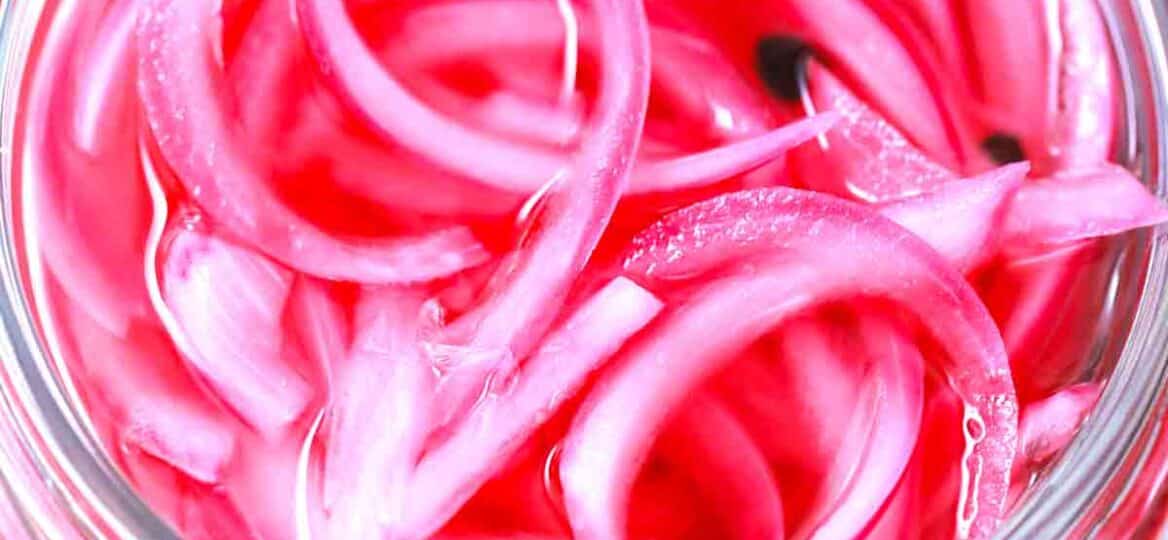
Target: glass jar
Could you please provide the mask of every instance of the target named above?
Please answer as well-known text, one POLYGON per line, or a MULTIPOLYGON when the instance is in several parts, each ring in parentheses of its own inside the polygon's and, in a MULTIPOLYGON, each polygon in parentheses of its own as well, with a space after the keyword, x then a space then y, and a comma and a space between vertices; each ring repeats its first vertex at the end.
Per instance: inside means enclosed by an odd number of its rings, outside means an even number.
MULTIPOLYGON (((21 92, 26 89, 26 66, 44 37, 37 34, 39 20, 60 5, 57 0, 0 0, 0 317, 0 504, 0 532, 6 538, 174 538, 174 533, 144 505, 110 463, 88 425, 68 378, 53 359, 51 343, 37 323, 20 214, 29 205, 21 186, 19 126, 22 120, 21 92)), ((1086 377, 1109 381, 1098 405, 1063 456, 1037 476, 998 534, 1001 538, 1096 537, 1153 537, 1168 532, 1168 490, 1163 482, 1168 474, 1168 317, 1168 232, 1143 232, 1125 241, 1112 266, 1107 323, 1100 328, 1086 377)), ((1136 171, 1161 198, 1168 193, 1168 5, 1160 0, 1099 0, 1105 9, 1121 71, 1125 101, 1117 160, 1136 171)))

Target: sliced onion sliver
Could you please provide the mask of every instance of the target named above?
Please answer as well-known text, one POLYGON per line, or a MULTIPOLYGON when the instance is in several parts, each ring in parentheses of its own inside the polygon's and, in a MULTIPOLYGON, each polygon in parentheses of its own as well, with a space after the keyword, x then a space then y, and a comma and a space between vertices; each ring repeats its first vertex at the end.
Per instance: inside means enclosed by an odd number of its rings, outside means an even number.
POLYGON ((282 316, 293 278, 290 272, 258 254, 208 234, 181 228, 170 241, 162 267, 162 295, 182 334, 174 339, 187 345, 183 351, 186 360, 197 374, 206 381, 222 400, 254 428, 267 435, 275 435, 302 413, 312 396, 312 387, 285 362, 282 316))
POLYGON ((749 254, 751 271, 707 284, 686 304, 671 312, 621 360, 620 368, 604 377, 582 410, 565 444, 561 472, 570 521, 579 538, 621 538, 629 487, 663 421, 683 397, 726 362, 726 354, 749 343, 796 312, 814 304, 860 295, 887 296, 915 314, 949 354, 941 368, 968 406, 963 429, 968 440, 965 467, 974 470, 962 487, 962 534, 989 538, 1002 515, 1016 440, 1017 404, 1004 347, 991 318, 968 284, 931 249, 902 228, 863 207, 825 196, 781 188, 735 193, 707 201, 666 217, 634 240, 634 248, 624 263, 627 272, 641 281, 658 285, 722 268, 749 254))
MULTIPOLYGON (((450 335, 439 338, 464 349, 471 358, 486 350, 496 352, 500 363, 507 358, 522 359, 529 354, 560 313, 562 303, 579 272, 584 268, 609 222, 626 185, 636 155, 647 106, 649 81, 648 29, 641 0, 593 0, 592 5, 601 30, 603 72, 601 89, 593 121, 572 170, 541 193, 537 213, 530 217, 529 238, 519 246, 513 264, 505 265, 494 278, 501 284, 498 293, 458 320, 450 335)), ((465 403, 469 395, 452 395, 450 402, 465 403)), ((482 385, 469 384, 462 387, 476 392, 482 385)), ((310 0, 302 0, 302 8, 310 0)))
POLYGON ((965 272, 973 269, 996 252, 996 243, 1014 195, 1029 171, 1029 165, 1024 163, 1004 166, 974 178, 949 182, 922 194, 881 205, 880 213, 914 233, 929 244, 958 270, 965 272))
POLYGON ((420 295, 407 291, 386 290, 367 293, 358 308, 356 337, 349 356, 337 366, 335 389, 330 412, 324 482, 324 504, 330 512, 329 521, 330 538, 371 538, 383 536, 389 524, 400 521, 408 497, 413 497, 408 484, 430 428, 429 407, 434 378, 429 362, 422 355, 417 342, 422 315, 420 295))
POLYGON ((698 485, 704 498, 726 523, 732 537, 745 540, 762 538, 782 540, 785 534, 782 501, 768 462, 742 425, 724 405, 710 395, 700 393, 674 418, 672 423, 663 433, 657 444, 664 454, 662 459, 680 466, 698 485))
POLYGON ((906 139, 903 133, 866 105, 827 69, 814 61, 808 64, 808 85, 814 110, 833 110, 843 117, 836 128, 822 136, 819 146, 807 145, 795 151, 792 160, 804 183, 813 189, 845 197, 871 202, 882 202, 920 194, 957 179, 957 175, 932 159, 906 139))
POLYGON ((213 406, 196 391, 197 387, 187 375, 162 333, 135 334, 131 342, 102 328, 82 309, 74 307, 69 315, 69 326, 78 347, 82 370, 93 390, 110 407, 118 422, 118 444, 138 449, 170 465, 199 482, 215 483, 235 452, 237 423, 232 420, 227 412, 213 406))
POLYGON ((443 445, 429 452, 419 465, 410 495, 409 532, 423 537, 437 529, 493 474, 506 463, 508 457, 573 394, 606 359, 617 352, 629 338, 648 324, 664 306, 651 294, 625 278, 617 278, 600 290, 561 325, 553 331, 518 374, 514 388, 503 394, 489 396, 443 445))
POLYGON ((1098 399, 1102 389, 1098 383, 1082 383, 1062 390, 1042 400, 1027 405, 1022 411, 1019 430, 1019 465, 1035 465, 1043 463, 1060 451, 1069 443, 1083 421, 1098 399))
POLYGON ((1048 106, 1051 62, 1050 43, 1048 39, 1048 7, 1052 2, 1034 1, 1019 3, 1006 0, 984 0, 964 3, 962 15, 969 33, 968 44, 974 59, 974 83, 982 101, 994 118, 1000 122, 995 128, 1020 140, 1028 155, 1033 155, 1040 147, 1048 106))
POLYGON ((920 428, 923 399, 924 363, 916 346, 899 330, 886 321, 873 317, 862 317, 859 330, 865 351, 860 352, 869 356, 873 370, 865 385, 859 413, 855 415, 828 478, 828 486, 840 480, 841 491, 832 493, 824 512, 815 518, 806 537, 827 539, 859 537, 891 495, 906 468, 915 447, 920 428))
POLYGON ((1168 207, 1158 199, 1130 172, 1115 164, 1066 170, 1049 178, 1025 183, 1014 198, 1003 231, 1006 248, 1032 248, 1038 246, 1067 245, 1082 240, 1109 236, 1148 226, 1157 225, 1168 221, 1168 207))
POLYGON ((113 111, 123 111, 133 91, 133 87, 127 82, 127 69, 133 65, 134 28, 143 0, 119 0, 111 3, 98 28, 91 45, 80 57, 77 68, 79 72, 75 79, 74 91, 79 102, 77 110, 73 114, 73 137, 78 146, 84 151, 92 155, 99 154, 110 139, 103 135, 109 120, 108 115, 113 111))
POLYGON ((341 240, 322 231, 281 204, 267 181, 263 166, 247 153, 248 145, 228 115, 227 83, 221 68, 216 66, 212 46, 216 4, 175 0, 148 0, 139 27, 139 91, 150 125, 163 155, 184 183, 193 199, 213 218, 234 235, 290 267, 319 277, 375 283, 424 281, 447 275, 480 263, 487 255, 467 229, 455 227, 419 237, 393 240, 341 240))
MULTIPOLYGON (((533 193, 572 166, 566 155, 542 150, 478 132, 436 112, 407 90, 376 60, 353 26, 340 0, 299 0, 301 22, 327 74, 332 76, 352 105, 385 136, 462 175, 510 192, 533 193)), ((733 145, 634 168, 631 191, 651 191, 709 184, 746 172, 772 159, 830 126, 830 121, 822 119, 811 126, 804 125, 789 132, 781 129, 733 145)), ((606 137, 611 131, 597 127, 592 136, 606 137)))
POLYGON ((1118 102, 1117 84, 1107 26, 1098 3, 1070 0, 1046 1, 1047 9, 1053 12, 1047 16, 1057 17, 1057 28, 1049 29, 1057 33, 1062 46, 1056 59, 1051 60, 1057 67, 1057 79, 1051 82, 1055 96, 1051 101, 1045 142, 1049 160, 1048 172, 1055 172, 1069 168, 1098 165, 1107 162, 1111 156, 1118 102))

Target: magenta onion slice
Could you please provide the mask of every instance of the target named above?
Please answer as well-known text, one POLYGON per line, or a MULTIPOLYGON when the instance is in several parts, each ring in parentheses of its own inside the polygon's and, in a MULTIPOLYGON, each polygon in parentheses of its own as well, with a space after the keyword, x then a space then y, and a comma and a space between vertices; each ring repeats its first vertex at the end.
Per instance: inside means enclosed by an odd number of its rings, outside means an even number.
MULTIPOLYGON (((532 193, 570 168, 570 160, 560 153, 544 151, 476 131, 436 112, 411 93, 380 64, 361 39, 339 0, 299 0, 301 23, 325 72, 359 112, 386 137, 459 174, 511 192, 532 193), (463 149, 452 153, 451 148, 463 149)), ((803 125, 788 132, 783 128, 729 146, 635 168, 631 186, 634 191, 705 185, 745 172, 772 159, 807 139, 806 131, 817 130, 813 135, 829 127, 830 121, 822 119, 813 128, 803 125)))
POLYGON ((237 414, 260 432, 273 437, 302 413, 312 396, 312 390, 303 377, 286 364, 282 316, 293 278, 290 271, 247 249, 202 232, 183 228, 176 231, 167 248, 161 278, 163 300, 177 322, 182 341, 190 347, 182 351, 189 365, 237 414))
POLYGON ((1082 383, 1062 390, 1042 400, 1030 404, 1022 409, 1019 428, 1019 470, 1033 470, 1033 466, 1042 464, 1068 445, 1081 424, 1098 399, 1102 389, 1098 383, 1082 383))
MULTIPOLYGON (((647 104, 649 79, 647 22, 640 1, 596 0, 593 6, 597 14, 604 52, 602 86, 592 127, 572 169, 543 193, 527 223, 529 229, 510 263, 502 266, 494 278, 501 284, 496 293, 448 328, 449 334, 438 339, 456 347, 463 347, 470 358, 486 352, 496 354, 499 361, 525 358, 558 316, 561 302, 598 243, 625 188, 639 142, 647 104)), ((464 404, 471 395, 453 395, 451 401, 464 404)), ((476 392, 482 384, 463 386, 476 392)))
POLYGON ((434 378, 430 365, 418 346, 418 334, 422 320, 422 296, 410 291, 387 290, 367 292, 358 307, 356 336, 350 355, 337 366, 333 398, 330 406, 324 480, 324 504, 329 513, 329 536, 339 538, 371 538, 385 535, 390 526, 400 521, 409 496, 413 497, 408 484, 430 429, 429 407, 434 378))
POLYGON ((73 118, 73 136, 79 148, 91 155, 97 155, 104 152, 111 139, 103 129, 111 111, 125 111, 133 92, 132 85, 127 84, 127 71, 132 71, 134 63, 134 30, 143 0, 121 0, 110 3, 93 37, 92 42, 86 52, 77 58, 76 67, 78 73, 74 79, 73 92, 79 102, 73 118))
POLYGON ((964 20, 969 21, 969 44, 974 60, 974 81, 982 103, 988 110, 994 124, 993 129, 1019 138, 1028 155, 1038 155, 1048 103, 1050 77, 1050 45, 1046 38, 1050 24, 1047 2, 1026 2, 1021 4, 1000 0, 964 2, 964 20))
MULTIPOLYGON (((89 148, 95 153, 86 152, 72 131, 85 97, 78 95, 59 70, 61 66, 79 67, 83 62, 85 28, 99 20, 99 5, 78 6, 45 37, 45 54, 31 75, 23 137, 30 142, 20 154, 20 166, 28 182, 27 216, 29 249, 39 251, 48 270, 57 278, 66 294, 106 329, 122 337, 134 319, 148 312, 141 273, 135 270, 149 221, 147 195, 141 183, 133 181, 138 171, 132 146, 133 133, 106 133, 107 145, 89 148), (111 175, 124 177, 127 181, 106 182, 111 175)), ((118 121, 132 117, 131 100, 110 96, 98 99, 112 104, 126 105, 121 109, 109 109, 105 113, 118 121)), ((112 85, 92 88, 94 93, 127 93, 129 87, 112 85)), ((40 258, 33 257, 29 264, 40 264, 40 258)))
POLYGON ((858 323, 862 349, 853 358, 868 356, 871 364, 869 375, 863 383, 858 411, 853 415, 825 482, 832 491, 820 494, 821 510, 810 518, 810 529, 797 537, 832 539, 858 537, 891 495, 909 462, 919 433, 923 403, 923 360, 915 345, 894 326, 876 317, 862 317, 858 323))
POLYGON ((948 117, 911 53, 892 31, 882 23, 876 13, 863 1, 851 0, 826 3, 815 0, 793 0, 777 8, 789 12, 799 26, 853 82, 863 89, 876 109, 884 113, 891 122, 905 131, 913 142, 942 164, 956 168, 961 161, 948 117))
POLYGON ((655 317, 663 306, 654 296, 625 278, 617 278, 605 286, 551 332, 510 383, 499 385, 480 400, 472 414, 460 424, 446 442, 427 453, 418 466, 410 494, 408 520, 404 531, 422 538, 440 527, 488 479, 504 464, 506 459, 575 392, 599 366, 655 317))
MULTIPOLYGON (((772 114, 759 92, 752 88, 716 48, 682 28, 666 26, 657 20, 663 6, 652 5, 658 11, 650 13, 654 99, 662 99, 677 107, 685 117, 726 139, 736 139, 760 134, 768 130, 773 121, 772 114)), ((506 0, 487 2, 449 2, 426 6, 410 13, 403 23, 403 29, 389 54, 408 63, 432 64, 497 53, 501 50, 550 49, 564 42, 565 28, 552 2, 537 0, 506 0)), ((580 13, 579 18, 581 49, 595 49, 594 24, 588 14, 580 13)))
POLYGON ((843 118, 835 128, 822 136, 819 145, 807 145, 795 150, 792 155, 793 165, 800 175, 799 179, 813 189, 869 202, 880 202, 916 195, 957 179, 957 175, 917 149, 901 132, 862 102, 828 71, 815 61, 808 64, 808 86, 811 100, 816 110, 833 110, 843 118))
POLYGON ((1168 220, 1168 207, 1148 191, 1132 173, 1116 165, 1103 164, 1097 166, 1066 170, 1049 178, 1026 182, 1013 199, 1003 230, 1004 242, 1010 247, 1019 249, 1070 244, 1083 240, 1113 235, 1144 227, 1161 224, 1168 220))
POLYGON ((657 444, 662 459, 677 466, 694 480, 704 499, 724 521, 731 538, 746 539, 767 538, 781 540, 785 535, 782 501, 768 462, 742 425, 726 407, 713 396, 704 393, 698 395, 679 412, 662 434, 657 444))
POLYGON ((69 316, 69 325, 78 345, 85 350, 76 357, 82 359, 82 371, 104 404, 112 409, 116 418, 117 442, 124 448, 136 448, 170 465, 199 482, 215 484, 234 453, 236 444, 235 424, 227 415, 202 398, 162 334, 153 331, 134 334, 133 344, 101 327, 81 309, 74 309, 69 316))
POLYGON ((248 151, 238 127, 229 122, 226 80, 216 64, 213 53, 215 5, 171 0, 149 0, 139 26, 139 91, 152 130, 162 152, 198 204, 230 232, 292 268, 326 278, 380 283, 422 281, 447 275, 482 262, 486 254, 466 229, 455 227, 416 238, 343 241, 318 229, 283 206, 267 182, 265 170, 248 151))
POLYGON ((299 276, 293 285, 288 299, 287 314, 293 333, 300 341, 301 346, 310 363, 319 373, 326 388, 331 388, 333 370, 347 354, 351 333, 348 322, 340 306, 331 297, 327 284, 304 276, 299 276))
POLYGON ((1050 29, 1052 38, 1057 38, 1061 48, 1055 51, 1056 57, 1051 59, 1057 75, 1050 90, 1054 94, 1048 107, 1047 131, 1045 141, 1050 163, 1043 163, 1048 173, 1070 168, 1099 165, 1108 161, 1111 154, 1118 103, 1118 84, 1113 66, 1113 56, 1105 21, 1096 2, 1059 1, 1047 2, 1048 17, 1057 18, 1057 28, 1050 29))
POLYGON ((561 472, 569 516, 575 533, 582 538, 621 538, 629 486, 663 420, 684 396, 723 364, 727 353, 750 342, 787 317, 812 304, 859 294, 890 297, 915 313, 949 354, 942 368, 967 405, 962 429, 967 439, 959 519, 960 535, 989 538, 1002 514, 1016 439, 1017 405, 1004 348, 990 317, 964 280, 924 244, 898 226, 861 207, 827 197, 781 188, 735 193, 701 203, 668 217, 640 235, 625 263, 626 272, 640 280, 658 285, 718 269, 748 257, 750 271, 712 282, 662 320, 620 360, 620 368, 604 377, 585 405, 565 443, 561 472))
POLYGON ((968 272, 995 254, 1002 224, 1016 199, 1015 194, 1024 181, 1029 168, 1029 164, 1014 164, 1001 167, 975 178, 948 182, 922 194, 879 205, 879 213, 911 231, 931 246, 959 271, 968 272))

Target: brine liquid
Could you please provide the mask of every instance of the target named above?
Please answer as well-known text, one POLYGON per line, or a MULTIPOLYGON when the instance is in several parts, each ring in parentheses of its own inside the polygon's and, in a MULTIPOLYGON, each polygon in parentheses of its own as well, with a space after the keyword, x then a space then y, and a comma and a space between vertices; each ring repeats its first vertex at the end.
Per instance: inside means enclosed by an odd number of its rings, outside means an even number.
MULTIPOLYGON (((296 538, 307 508, 321 508, 332 371, 327 352, 345 351, 353 339, 366 286, 308 277, 243 246, 201 208, 198 194, 186 191, 161 153, 138 99, 135 19, 124 14, 142 2, 65 1, 45 13, 25 82, 15 152, 27 275, 46 345, 84 408, 110 459, 154 510, 186 538, 296 538), (280 270, 271 291, 244 287, 212 271, 190 270, 207 313, 274 295, 292 298, 265 319, 206 324, 238 351, 216 350, 223 355, 272 353, 282 361, 270 386, 294 417, 288 422, 250 414, 224 399, 221 384, 192 369, 158 310, 159 274, 176 259, 177 239, 187 233, 213 239, 190 248, 196 256, 222 242, 280 270), (340 335, 312 334, 313 297, 338 316, 340 335)), ((267 180, 284 205, 332 236, 365 238, 407 236, 453 225, 466 226, 491 255, 487 263, 416 287, 443 320, 455 320, 500 286, 491 279, 538 216, 539 199, 460 181, 445 170, 382 140, 333 95, 298 39, 265 52, 254 36, 272 8, 263 2, 225 0, 216 56, 233 87, 233 117, 246 135, 246 152, 269 166, 267 180), (259 61, 270 60, 297 62, 291 71, 259 61), (525 203, 537 217, 523 216, 525 203)), ((727 508, 717 476, 695 462, 682 421, 689 414, 724 414, 740 423, 766 458, 765 468, 778 486, 787 534, 813 526, 815 506, 834 495, 824 477, 854 450, 848 425, 867 405, 862 398, 868 364, 808 365, 802 360, 809 349, 784 325, 741 350, 725 351, 737 358, 694 393, 662 434, 633 486, 627 526, 632 538, 746 538, 738 519, 745 509, 727 508)), ((501 49, 487 56, 418 62, 427 45, 401 41, 414 3, 350 2, 350 11, 372 48, 434 107, 512 139, 556 149, 582 138, 572 115, 586 115, 600 88, 598 58, 582 55, 569 106, 562 100, 563 50, 501 49), (514 94, 534 120, 520 121, 505 107, 501 122, 483 103, 498 105, 514 94)), ((1003 335, 1015 366, 1022 409, 1084 379, 1099 336, 1125 315, 1109 308, 1117 244, 1094 241, 989 266, 969 278, 1003 328, 1020 328, 1020 335, 1003 335)), ((568 396, 441 530, 452 538, 570 536, 557 469, 562 441, 584 394, 568 396)), ((950 535, 957 526, 964 434, 975 429, 942 373, 927 371, 921 429, 911 462, 867 533, 889 537, 950 535)), ((711 185, 625 197, 587 267, 598 278, 615 265, 631 236, 673 210, 727 191, 792 182, 780 159, 711 185)), ((712 103, 707 123, 696 123, 693 106, 654 79, 642 153, 667 155, 710 148, 745 121, 712 103)), ((822 324, 836 344, 856 339, 858 321, 886 306, 837 302, 800 315, 798 324, 822 324)), ((735 75, 777 126, 803 114, 801 106, 777 96, 747 60, 731 56, 735 75)), ((240 277, 263 278, 244 258, 232 260, 240 277)), ((1022 490, 1029 470, 1016 474, 1014 490, 1022 490)))

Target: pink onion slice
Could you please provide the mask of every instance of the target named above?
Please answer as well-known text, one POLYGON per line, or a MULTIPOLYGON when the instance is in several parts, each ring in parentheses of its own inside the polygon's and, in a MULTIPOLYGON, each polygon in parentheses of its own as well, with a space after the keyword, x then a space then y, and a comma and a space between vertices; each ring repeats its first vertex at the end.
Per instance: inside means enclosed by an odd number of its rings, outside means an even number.
POLYGON ((892 31, 881 22, 875 12, 864 1, 852 0, 826 3, 815 0, 793 0, 785 3, 780 9, 790 11, 800 28, 849 76, 850 81, 860 86, 878 109, 909 135, 913 142, 945 166, 955 167, 961 164, 955 137, 950 133, 951 125, 936 96, 911 53, 892 31))
MULTIPOLYGON (((661 99, 675 105, 685 118, 707 129, 729 140, 761 134, 773 124, 772 115, 764 99, 710 43, 675 25, 666 26, 660 17, 663 5, 650 5, 652 55, 653 89, 654 99, 661 99)), ((501 50, 547 49, 560 46, 564 41, 564 27, 553 3, 537 0, 506 0, 486 2, 465 1, 440 3, 423 7, 409 14, 390 54, 404 62, 430 64, 494 54, 501 50)), ((595 49, 594 22, 587 13, 579 13, 581 49, 595 49)))
MULTIPOLYGON (((480 133, 434 111, 406 89, 374 58, 357 32, 339 0, 300 0, 301 22, 326 73, 331 76, 351 103, 376 128, 386 136, 463 176, 479 179, 490 185, 511 192, 532 193, 567 170, 571 163, 564 156, 480 133)), ((804 139, 807 126, 788 132, 781 129, 741 143, 635 169, 632 189, 638 191, 704 185, 747 171, 772 159, 804 139)), ((817 129, 826 129, 827 125, 818 123, 817 129)))
POLYGON ((370 291, 358 306, 356 338, 349 356, 337 366, 336 383, 330 409, 324 479, 324 504, 329 513, 329 536, 339 538, 369 538, 383 536, 391 525, 401 520, 408 497, 414 497, 408 485, 430 429, 429 408, 434 379, 429 362, 423 356, 417 344, 422 312, 420 294, 408 291, 370 291))
POLYGON ((438 529, 488 479, 501 467, 512 453, 569 398, 604 361, 619 350, 625 342, 651 321, 664 306, 655 297, 627 279, 617 278, 600 290, 549 335, 509 384, 504 384, 480 401, 471 416, 464 420, 445 443, 427 453, 419 465, 412 486, 406 532, 421 537, 438 529))
MULTIPOLYGON (((133 180, 137 172, 134 152, 119 144, 91 148, 93 154, 80 147, 73 129, 84 100, 67 81, 68 67, 78 68, 88 44, 81 40, 88 26, 97 24, 100 5, 78 6, 50 30, 44 41, 45 53, 31 75, 26 124, 20 136, 30 142, 19 155, 21 171, 29 187, 26 214, 29 249, 41 253, 45 267, 59 280, 67 295, 114 335, 124 335, 134 318, 147 313, 147 304, 140 272, 134 271, 149 222, 147 198, 143 185, 133 180), (126 177, 127 181, 109 182, 110 175, 126 177)), ((130 99, 108 96, 105 100, 125 107, 104 112, 117 120, 133 116, 130 99)), ((133 141, 133 134, 108 133, 108 143, 133 141)), ((131 90, 121 85, 92 89, 115 93, 131 90)), ((30 265, 40 264, 40 257, 32 257, 30 265)))
MULTIPOLYGON (((497 293, 457 321, 447 336, 438 339, 463 348, 471 358, 485 352, 496 354, 499 363, 508 358, 522 359, 531 351, 559 314, 560 305, 579 272, 583 269, 605 229, 624 190, 638 146, 648 98, 648 31, 642 4, 636 0, 595 0, 593 6, 598 18, 604 52, 602 86, 593 124, 572 170, 542 193, 528 224, 527 239, 520 245, 512 263, 503 266, 495 278, 500 285, 497 293)), ((451 401, 463 404, 471 395, 454 395, 451 401)), ((463 387, 477 391, 483 386, 471 384, 463 387)))
POLYGON ((1061 50, 1057 50, 1057 58, 1051 60, 1057 67, 1057 79, 1050 82, 1054 96, 1050 105, 1045 143, 1050 162, 1043 167, 1050 172, 1083 166, 1094 166, 1107 162, 1111 154, 1118 103, 1118 85, 1113 65, 1113 57, 1106 25, 1097 3, 1068 0, 1046 2, 1049 17, 1057 17, 1057 28, 1049 29, 1061 43, 1061 50))
POLYGON ((1016 463, 1020 471, 1033 470, 1034 466, 1044 463, 1068 445, 1079 427, 1098 399, 1102 389, 1098 383, 1083 383, 1062 390, 1044 399, 1025 406, 1020 417, 1019 434, 1019 458, 1016 463))
POLYGON ((1014 197, 1003 231, 1004 241, 1008 246, 1017 249, 1039 246, 1066 245, 1082 240, 1113 235, 1144 227, 1161 224, 1168 220, 1168 207, 1148 191, 1132 173, 1116 165, 1099 165, 1060 172, 1050 178, 1027 182, 1014 197))
POLYGON ((393 240, 341 241, 300 218, 283 205, 267 183, 265 170, 248 152, 237 127, 229 122, 226 82, 213 57, 212 46, 215 12, 213 4, 172 0, 149 0, 139 26, 139 92, 160 150, 199 205, 230 232, 292 268, 321 277, 367 282, 403 282, 431 280, 482 262, 485 252, 466 229, 456 228, 438 231, 426 236, 393 240))
POLYGON ((699 394, 678 413, 657 443, 664 460, 679 466, 696 482, 703 498, 724 521, 732 538, 747 539, 767 538, 781 540, 785 535, 782 501, 768 462, 744 428, 727 408, 710 394, 699 394))
POLYGON ((915 195, 958 179, 957 175, 917 149, 901 132, 862 102, 828 71, 815 61, 808 64, 808 83, 811 99, 816 110, 833 110, 841 115, 842 120, 821 138, 819 146, 807 145, 793 152, 792 160, 804 183, 813 189, 851 198, 872 202, 880 202, 915 195))
POLYGON ((1049 25, 1047 2, 1027 2, 1020 4, 1006 0, 964 2, 963 13, 970 34, 969 43, 975 62, 975 82, 982 102, 990 111, 996 129, 1020 139, 1028 155, 1038 155, 1048 102, 1050 55, 1050 45, 1045 38, 1049 25))
POLYGON ((83 362, 81 371, 89 380, 90 386, 113 411, 119 446, 136 448, 170 465, 199 482, 215 484, 234 453, 236 444, 235 424, 225 412, 219 410, 200 396, 193 381, 187 377, 179 361, 161 333, 146 331, 135 333, 131 342, 105 330, 83 311, 75 308, 69 316, 69 325, 78 348, 77 357, 83 362))
POLYGON ((482 134, 434 111, 416 97, 387 71, 369 49, 353 24, 342 0, 297 0, 299 22, 326 76, 332 79, 353 107, 384 135, 463 176, 481 179, 495 186, 512 186, 518 181, 538 185, 548 181, 568 165, 558 154, 538 152, 520 144, 482 134))
POLYGON ((926 193, 880 205, 879 210, 881 214, 913 232, 935 249, 959 271, 969 272, 995 253, 1002 224, 1029 169, 1029 164, 1013 164, 996 169, 979 177, 945 183, 926 193))
POLYGON ((575 533, 582 538, 619 538, 622 534, 628 488, 663 420, 685 395, 723 364, 728 353, 750 342, 787 317, 811 304, 863 294, 890 297, 915 313, 949 354, 942 368, 967 405, 962 429, 968 441, 962 467, 970 473, 961 489, 960 534, 989 538, 1002 514, 1016 437, 1017 405, 1004 348, 992 320, 964 280, 924 244, 898 226, 864 208, 825 196, 781 188, 734 193, 702 203, 667 217, 637 237, 625 262, 626 273, 657 286, 748 260, 751 271, 712 282, 664 318, 620 360, 620 369, 606 375, 585 405, 565 443, 561 472, 569 516, 575 533))
POLYGON ((312 389, 300 374, 291 369, 285 360, 282 316, 293 278, 291 273, 260 255, 206 233, 184 228, 178 230, 168 246, 162 268, 162 297, 177 322, 182 341, 190 345, 183 351, 186 361, 240 417, 265 435, 274 436, 302 413, 312 396, 312 389))
POLYGON ((142 0, 121 0, 110 3, 86 53, 79 57, 76 67, 79 72, 76 76, 73 91, 79 102, 73 118, 73 136, 79 148, 92 155, 98 155, 110 141, 103 129, 112 111, 124 111, 133 93, 132 85, 127 84, 127 72, 132 70, 135 40, 134 35, 135 24, 142 4, 142 0))
POLYGON ((891 495, 907 466, 919 434, 923 401, 923 360, 915 344, 893 325, 874 317, 861 317, 858 328, 865 349, 859 353, 870 357, 871 369, 860 398, 860 410, 854 415, 826 480, 827 486, 839 488, 821 495, 823 506, 821 512, 811 518, 809 530, 802 533, 799 537, 830 539, 858 537, 891 495))
POLYGON ((298 337, 311 365, 317 369, 325 386, 331 388, 333 369, 342 362, 347 355, 350 342, 351 329, 341 308, 331 296, 327 284, 300 275, 292 287, 288 300, 287 315, 294 335, 298 337))

